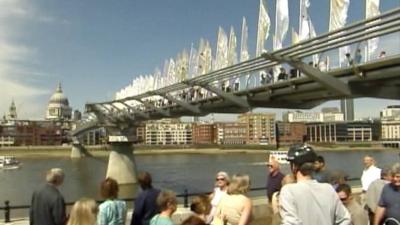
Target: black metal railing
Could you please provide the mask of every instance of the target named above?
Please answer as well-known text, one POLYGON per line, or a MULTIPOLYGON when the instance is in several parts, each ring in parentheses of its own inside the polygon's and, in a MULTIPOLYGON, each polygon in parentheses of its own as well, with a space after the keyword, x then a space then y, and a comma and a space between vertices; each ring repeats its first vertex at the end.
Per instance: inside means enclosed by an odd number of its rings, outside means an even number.
MULTIPOLYGON (((11 222, 11 211, 14 210, 20 209, 24 209, 26 210, 30 208, 30 205, 20 205, 12 206, 10 205, 10 201, 6 200, 5 202, 4 200, 4 207, 0 206, 0 210, 4 210, 4 222, 7 223, 11 222)), ((189 198, 195 196, 207 194, 210 194, 210 192, 197 192, 189 193, 187 189, 184 189, 184 192, 181 194, 177 194, 178 199, 179 198, 183 198, 183 206, 186 208, 190 207, 189 206, 189 198)), ((259 187, 257 188, 251 188, 250 191, 252 192, 257 191, 266 190, 266 187, 259 187)), ((124 198, 120 200, 123 200, 127 202, 134 202, 136 198, 124 198)), ((66 205, 68 206, 72 206, 75 202, 67 202, 66 205)), ((98 200, 97 203, 101 203, 104 201, 98 200)))
MULTIPOLYGON (((4 203, 4 207, 0 206, 0 210, 4 210, 4 222, 7 223, 11 222, 11 210, 24 209, 29 209, 31 205, 24 205, 10 206, 10 201, 6 200, 4 203)), ((189 193, 187 188, 183 190, 185 191, 181 194, 176 194, 177 198, 183 198, 183 206, 186 208, 190 207, 189 206, 189 198, 195 196, 207 194, 209 194, 212 192, 197 192, 189 193)), ((258 187, 256 188, 251 188, 249 192, 262 191, 266 190, 266 187, 258 187)), ((359 181, 361 179, 359 178, 352 178, 344 177, 347 182, 355 181, 359 181)), ((120 200, 123 200, 127 202, 134 202, 136 198, 124 198, 120 200)), ((67 202, 66 205, 68 206, 72 206, 75 202, 67 202)), ((97 199, 97 203, 101 203, 104 201, 98 200, 97 199)))

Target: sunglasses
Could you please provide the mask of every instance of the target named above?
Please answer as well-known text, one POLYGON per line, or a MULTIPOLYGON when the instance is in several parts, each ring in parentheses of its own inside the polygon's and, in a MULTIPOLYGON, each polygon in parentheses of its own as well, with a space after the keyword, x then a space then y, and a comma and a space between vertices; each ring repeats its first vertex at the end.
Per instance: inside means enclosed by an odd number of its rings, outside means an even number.
POLYGON ((216 178, 216 181, 224 181, 226 179, 224 178, 216 178))

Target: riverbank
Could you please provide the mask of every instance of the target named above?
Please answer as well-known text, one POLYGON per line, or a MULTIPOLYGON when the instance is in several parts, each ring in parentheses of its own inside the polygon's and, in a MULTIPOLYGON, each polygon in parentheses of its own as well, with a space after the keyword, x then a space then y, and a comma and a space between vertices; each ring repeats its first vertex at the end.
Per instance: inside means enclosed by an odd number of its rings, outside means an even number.
MULTIPOLYGON (((262 149, 256 149, 236 148, 232 149, 220 148, 178 148, 152 149, 147 147, 146 149, 137 148, 132 152, 136 155, 159 154, 231 154, 235 153, 258 154, 263 153, 267 154, 270 150, 262 149)), ((0 155, 13 155, 19 157, 69 157, 71 153, 71 146, 21 146, 16 147, 0 147, 0 155)), ((395 151, 400 149, 386 148, 379 146, 369 146, 367 147, 339 145, 337 146, 312 146, 317 151, 367 151, 383 151, 388 150, 395 151)), ((110 147, 105 145, 103 146, 90 146, 86 147, 87 151, 93 156, 104 157, 108 156, 110 151, 110 147)), ((290 147, 285 146, 278 149, 286 152, 290 147)))
MULTIPOLYGON (((19 157, 69 157, 71 153, 71 146, 30 146, 28 147, 14 147, 0 148, 0 155, 13 155, 19 157)), ((136 149, 132 152, 136 155, 166 154, 218 154, 245 153, 252 154, 267 153, 267 150, 251 149, 229 149, 207 148, 196 149, 192 148, 181 148, 179 149, 136 149)), ((110 149, 108 146, 90 146, 86 148, 86 149, 90 155, 101 157, 105 157, 109 155, 110 149)))

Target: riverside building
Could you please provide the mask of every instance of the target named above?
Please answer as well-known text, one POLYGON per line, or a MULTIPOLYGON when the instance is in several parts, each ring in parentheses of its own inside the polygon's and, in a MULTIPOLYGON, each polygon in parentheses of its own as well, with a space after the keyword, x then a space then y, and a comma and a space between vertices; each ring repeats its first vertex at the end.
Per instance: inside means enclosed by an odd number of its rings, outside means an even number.
POLYGON ((238 120, 241 124, 242 123, 246 124, 247 128, 247 137, 246 144, 276 144, 275 135, 275 121, 276 113, 245 113, 239 115, 238 120))
POLYGON ((145 140, 147 145, 187 145, 192 144, 192 123, 183 123, 176 119, 163 119, 156 121, 150 121, 145 124, 145 133, 146 131, 145 140))
POLYGON ((226 122, 224 123, 215 123, 214 128, 215 140, 217 144, 224 144, 237 145, 246 144, 248 139, 247 132, 247 125, 246 123, 234 122, 226 122))
POLYGON ((376 141, 380 139, 380 124, 373 121, 353 121, 351 122, 330 122, 308 123, 306 124, 307 130, 307 137, 309 142, 327 142, 331 143, 338 142, 367 142, 376 141))
POLYGON ((400 105, 391 105, 393 106, 389 106, 381 111, 382 134, 382 141, 384 146, 388 146, 400 148, 400 105))

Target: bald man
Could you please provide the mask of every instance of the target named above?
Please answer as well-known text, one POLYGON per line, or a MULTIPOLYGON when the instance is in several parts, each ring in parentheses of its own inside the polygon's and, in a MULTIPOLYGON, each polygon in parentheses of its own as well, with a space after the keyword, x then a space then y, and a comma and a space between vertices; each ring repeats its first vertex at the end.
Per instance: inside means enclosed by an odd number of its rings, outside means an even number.
POLYGON ((283 175, 280 171, 280 166, 277 160, 272 159, 267 165, 268 167, 269 173, 267 181, 267 195, 270 202, 271 202, 273 193, 280 190, 282 186, 282 180, 284 177, 284 173, 283 175))
POLYGON ((375 166, 375 161, 373 157, 368 155, 367 154, 364 158, 363 163, 364 161, 364 169, 361 178, 362 189, 364 193, 368 190, 369 185, 374 181, 381 178, 381 169, 375 166))

